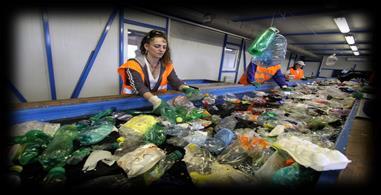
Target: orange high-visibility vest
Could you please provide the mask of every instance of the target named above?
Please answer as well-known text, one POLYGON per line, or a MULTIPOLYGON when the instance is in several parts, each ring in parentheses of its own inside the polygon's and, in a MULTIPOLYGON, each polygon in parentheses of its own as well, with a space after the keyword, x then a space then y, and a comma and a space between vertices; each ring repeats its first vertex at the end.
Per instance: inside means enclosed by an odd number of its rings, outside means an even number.
MULTIPOLYGON (((295 68, 291 68, 290 71, 290 75, 294 75, 294 79, 297 80, 299 80, 303 78, 304 76, 304 70, 300 68, 299 68, 295 70, 293 69, 295 68)), ((287 75, 287 78, 289 78, 289 75, 287 75)))
MULTIPOLYGON (((272 66, 265 68, 267 67, 258 66, 256 67, 255 76, 255 81, 261 83, 265 82, 265 81, 269 80, 275 75, 277 71, 281 69, 280 63, 276 65, 272 66)), ((249 84, 247 80, 247 73, 245 72, 241 77, 239 83, 242 84, 247 85, 249 84)))
MULTIPOLYGON (((136 93, 135 88, 136 87, 132 86, 133 84, 128 85, 127 82, 128 76, 126 72, 127 68, 137 71, 140 75, 144 83, 145 79, 144 73, 142 67, 137 61, 138 60, 130 59, 125 63, 118 68, 118 72, 123 82, 121 93, 122 94, 134 94, 136 93)), ((164 70, 162 75, 161 76, 162 79, 160 85, 158 89, 159 92, 167 92, 168 77, 172 71, 174 67, 173 68, 173 64, 165 64, 165 70, 164 70)))

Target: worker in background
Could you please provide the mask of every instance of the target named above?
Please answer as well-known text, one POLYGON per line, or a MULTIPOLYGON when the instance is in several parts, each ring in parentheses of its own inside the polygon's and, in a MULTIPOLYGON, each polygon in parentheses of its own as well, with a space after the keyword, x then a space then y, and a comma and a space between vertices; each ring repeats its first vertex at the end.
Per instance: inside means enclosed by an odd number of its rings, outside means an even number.
POLYGON ((258 87, 266 81, 273 79, 281 88, 285 89, 289 86, 285 80, 285 77, 281 71, 281 63, 284 61, 286 52, 287 45, 287 41, 284 36, 280 34, 276 34, 275 37, 267 48, 259 55, 253 57, 245 72, 241 77, 238 83, 246 85, 252 84, 258 87))
POLYGON ((167 87, 169 83, 174 89, 184 92, 188 96, 199 93, 199 90, 190 87, 184 84, 184 82, 177 77, 170 55, 170 50, 167 37, 164 33, 156 30, 152 30, 143 38, 140 47, 140 51, 141 55, 139 55, 134 58, 128 60, 118 68, 118 72, 122 79, 123 83, 121 94, 139 94, 149 101, 153 106, 153 112, 163 115, 162 110, 167 110, 164 108, 171 108, 166 102, 151 92, 167 92, 167 87))
POLYGON ((304 76, 304 72, 303 68, 305 65, 306 64, 302 61, 297 61, 293 66, 293 67, 288 70, 286 76, 287 79, 290 80, 300 80, 305 78, 304 76))

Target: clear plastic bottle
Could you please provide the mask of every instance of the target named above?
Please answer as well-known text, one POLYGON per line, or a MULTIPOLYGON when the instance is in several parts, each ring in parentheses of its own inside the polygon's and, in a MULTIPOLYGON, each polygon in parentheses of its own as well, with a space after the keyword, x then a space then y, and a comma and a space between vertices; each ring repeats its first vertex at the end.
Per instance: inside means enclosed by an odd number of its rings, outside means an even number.
POLYGON ((179 160, 183 157, 182 153, 177 150, 169 154, 163 159, 158 162, 152 169, 148 171, 143 175, 146 185, 150 185, 152 182, 156 181, 168 170, 179 160))

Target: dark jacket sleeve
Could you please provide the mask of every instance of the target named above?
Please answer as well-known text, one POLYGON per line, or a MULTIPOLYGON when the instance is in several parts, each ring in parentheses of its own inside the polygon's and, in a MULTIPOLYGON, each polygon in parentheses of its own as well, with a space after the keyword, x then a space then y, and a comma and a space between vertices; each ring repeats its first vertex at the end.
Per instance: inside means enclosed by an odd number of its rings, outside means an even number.
POLYGON ((168 80, 170 82, 168 82, 174 89, 179 90, 179 88, 183 83, 184 85, 184 82, 178 78, 177 74, 176 73, 174 68, 170 74, 169 73, 168 80))
POLYGON ((280 69, 279 69, 273 77, 273 80, 281 87, 285 85, 288 86, 287 82, 285 81, 285 77, 282 73, 280 69))
POLYGON ((126 69, 127 75, 129 75, 128 71, 129 72, 131 73, 131 76, 128 76, 128 80, 128 84, 132 86, 134 86, 134 89, 140 94, 138 95, 142 95, 147 92, 151 92, 150 91, 147 86, 146 87, 140 75, 137 71, 130 69, 126 69), (133 85, 132 84, 133 82, 133 85))
POLYGON ((248 66, 247 69, 247 79, 248 83, 252 83, 255 82, 255 78, 256 66, 255 64, 251 62, 248 66))

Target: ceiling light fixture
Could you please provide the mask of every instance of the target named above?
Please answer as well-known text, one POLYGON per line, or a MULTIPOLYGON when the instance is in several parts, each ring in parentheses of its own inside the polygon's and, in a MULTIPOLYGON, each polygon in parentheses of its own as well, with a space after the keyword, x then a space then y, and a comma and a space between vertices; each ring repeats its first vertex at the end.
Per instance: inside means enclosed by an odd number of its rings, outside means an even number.
POLYGON ((350 45, 350 47, 352 50, 353 51, 358 51, 358 50, 357 46, 353 45, 350 45))
POLYGON ((342 33, 346 33, 350 32, 350 30, 346 20, 344 17, 340 17, 338 18, 334 18, 334 22, 335 22, 339 29, 342 33))
POLYGON ((360 55, 359 54, 359 53, 360 52, 356 51, 352 53, 356 56, 360 55))
POLYGON ((352 35, 345 35, 345 38, 348 44, 350 45, 355 44, 354 36, 352 35))

